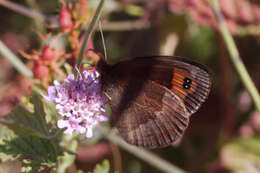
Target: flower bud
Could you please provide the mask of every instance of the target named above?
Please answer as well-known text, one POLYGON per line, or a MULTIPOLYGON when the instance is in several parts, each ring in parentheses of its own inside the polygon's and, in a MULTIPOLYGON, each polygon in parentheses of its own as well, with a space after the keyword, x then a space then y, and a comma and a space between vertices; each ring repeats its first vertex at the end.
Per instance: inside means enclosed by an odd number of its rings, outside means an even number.
POLYGON ((245 91, 243 91, 239 94, 238 103, 238 109, 243 112, 248 111, 251 105, 252 105, 252 101, 250 96, 248 92, 244 90, 245 91))
POLYGON ((34 77, 39 79, 42 80, 49 74, 49 70, 47 66, 45 65, 40 61, 35 61, 34 64, 33 69, 34 77))
POLYGON ((250 122, 254 128, 254 129, 259 130, 260 130, 260 113, 257 111, 253 111, 255 112, 252 112, 250 116, 252 116, 250 118, 250 122))
POLYGON ((60 28, 64 31, 71 31, 73 28, 73 20, 71 12, 64 6, 63 6, 60 11, 60 16, 59 20, 60 28))
POLYGON ((238 15, 240 20, 240 21, 248 24, 253 22, 254 20, 253 14, 252 14, 250 2, 247 0, 236 0, 237 11, 239 11, 238 15))
MULTIPOLYGON (((84 56, 87 56, 89 49, 94 49, 94 45, 92 37, 90 37, 85 49, 84 56)), ((80 39, 80 47, 82 45, 85 35, 84 33, 80 39)))
POLYGON ((54 60, 55 56, 55 49, 51 48, 50 46, 46 45, 43 49, 42 55, 42 59, 45 61, 50 61, 54 60))
POLYGON ((82 23, 87 22, 90 18, 90 13, 88 4, 89 2, 85 0, 78 0, 78 2, 77 0, 75 4, 74 13, 72 13, 76 15, 72 15, 76 18, 77 22, 78 20, 82 22, 82 23))
POLYGON ((251 128, 250 124, 246 123, 247 124, 243 124, 240 128, 239 131, 241 136, 245 138, 246 138, 250 137, 254 135, 254 131, 252 127, 251 128))

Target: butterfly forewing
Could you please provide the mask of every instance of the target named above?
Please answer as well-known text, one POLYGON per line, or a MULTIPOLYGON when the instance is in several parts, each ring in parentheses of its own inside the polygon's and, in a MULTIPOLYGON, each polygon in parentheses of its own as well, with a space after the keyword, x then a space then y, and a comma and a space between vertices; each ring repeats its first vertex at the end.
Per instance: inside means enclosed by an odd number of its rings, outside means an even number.
POLYGON ((109 98, 109 103, 113 113, 112 118, 112 122, 117 128, 121 136, 128 142, 135 145, 149 148, 162 147, 166 146, 180 138, 183 134, 188 124, 190 115, 196 111, 208 96, 211 84, 210 75, 206 67, 190 60, 176 57, 146 57, 123 61, 111 66, 107 65, 103 66, 99 69, 102 75, 101 79, 103 90, 109 98))

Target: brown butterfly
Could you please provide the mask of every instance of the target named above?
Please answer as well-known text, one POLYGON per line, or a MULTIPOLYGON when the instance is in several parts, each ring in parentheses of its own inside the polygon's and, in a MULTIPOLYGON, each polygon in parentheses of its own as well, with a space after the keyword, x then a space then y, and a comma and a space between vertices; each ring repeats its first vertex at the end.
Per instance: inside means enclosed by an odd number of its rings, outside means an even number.
POLYGON ((97 69, 101 74, 101 79, 103 90, 109 99, 109 104, 112 110, 112 123, 118 130, 120 135, 129 143, 138 146, 148 148, 165 147, 182 137, 188 125, 190 116, 197 111, 208 96, 211 86, 211 76, 207 67, 185 58, 169 56, 155 56, 153 57, 143 57, 121 61, 113 65, 108 65, 101 57, 97 64, 97 69))

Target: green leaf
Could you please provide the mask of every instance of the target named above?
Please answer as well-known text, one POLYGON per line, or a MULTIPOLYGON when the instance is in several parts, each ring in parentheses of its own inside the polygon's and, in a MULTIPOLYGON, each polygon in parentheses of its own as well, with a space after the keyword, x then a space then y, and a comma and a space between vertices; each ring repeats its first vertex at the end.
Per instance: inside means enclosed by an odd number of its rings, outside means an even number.
POLYGON ((34 106, 34 111, 33 113, 28 111, 28 110, 21 106, 20 105, 15 108, 10 114, 0 119, 0 123, 7 125, 9 129, 13 130, 16 135, 20 136, 31 136, 29 135, 37 136, 43 138, 49 139, 53 137, 53 133, 55 133, 50 130, 52 129, 47 123, 45 118, 45 114, 44 110, 43 105, 39 97, 35 92, 32 97, 32 102, 34 106))
POLYGON ((59 115, 56 108, 54 103, 52 102, 47 101, 45 102, 44 103, 46 109, 45 110, 47 115, 46 118, 47 122, 48 122, 52 123, 57 122, 59 115))
POLYGON ((237 143, 242 149, 247 150, 247 151, 260 156, 260 138, 258 137, 253 137, 249 138, 240 138, 236 140, 235 139, 235 143, 237 143))
POLYGON ((131 5, 127 5, 125 9, 126 13, 133 16, 142 16, 144 13, 144 9, 140 6, 129 4, 131 5))
POLYGON ((240 173, 259 172, 260 168, 260 156, 247 150, 243 147, 240 145, 236 143, 232 143, 225 146, 221 149, 221 162, 225 168, 227 168, 233 172, 240 173))
POLYGON ((188 39, 189 45, 188 43, 189 47, 190 55, 192 55, 201 58, 198 60, 206 62, 208 60, 217 53, 217 48, 216 50, 217 44, 216 44, 217 42, 215 37, 215 33, 211 28, 204 26, 202 26, 198 28, 198 32, 190 38, 188 39))
POLYGON ((78 143, 76 139, 74 139, 70 136, 63 136, 62 142, 61 144, 64 148, 65 152, 66 150, 67 152, 64 153, 64 155, 58 158, 58 162, 57 173, 62 173, 66 172, 66 169, 71 166, 74 162, 76 158, 76 152, 78 145, 78 143), (72 152, 75 152, 75 154, 68 153, 68 151, 72 152))
POLYGON ((17 157, 21 160, 26 168, 32 172, 39 169, 50 168, 56 163, 58 155, 62 153, 58 150, 58 146, 53 141, 46 139, 41 138, 34 136, 28 136, 26 137, 16 137, 8 140, 4 140, 4 144, 0 144, 0 152, 3 153, 17 157))
POLYGON ((14 135, 14 133, 10 130, 6 128, 2 125, 0 123, 0 144, 4 138, 5 139, 15 136, 14 135))
POLYGON ((34 105, 34 115, 37 117, 36 122, 38 118, 39 125, 39 129, 41 129, 41 133, 42 132, 47 135, 49 134, 47 122, 46 122, 44 109, 43 104, 40 99, 38 95, 39 94, 34 93, 32 99, 32 101, 34 105))
MULTIPOLYGON (((6 139, 10 139, 14 137, 15 135, 12 131, 4 127, 0 124, 0 144, 4 144, 4 140, 6 139)), ((0 153, 0 158, 2 163, 3 162, 7 161, 11 159, 11 156, 4 153, 0 153)))
POLYGON ((255 137, 245 138, 239 138, 235 139, 231 142, 223 147, 221 150, 221 163, 227 168, 234 172, 242 173, 247 172, 259 172, 260 168, 260 140, 259 136, 253 136, 255 137))
POLYGON ((109 161, 107 160, 103 160, 101 164, 97 164, 93 172, 94 173, 109 173, 110 167, 109 161))
POLYGON ((81 170, 77 170, 77 173, 83 173, 85 172, 81 170))

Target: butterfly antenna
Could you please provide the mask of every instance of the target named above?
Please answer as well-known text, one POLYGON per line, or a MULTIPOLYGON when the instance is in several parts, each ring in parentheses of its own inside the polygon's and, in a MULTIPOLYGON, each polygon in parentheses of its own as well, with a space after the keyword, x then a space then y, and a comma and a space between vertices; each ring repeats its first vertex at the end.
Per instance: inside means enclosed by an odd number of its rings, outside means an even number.
POLYGON ((99 20, 99 29, 101 34, 102 42, 104 51, 104 55, 106 61, 107 59, 107 54, 105 42, 102 28, 102 22, 103 21, 99 20))
POLYGON ((104 94, 111 102, 112 98, 105 92, 104 93, 104 94))
POLYGON ((81 80, 82 79, 83 79, 79 69, 77 65, 75 65, 75 69, 78 74, 81 80))

